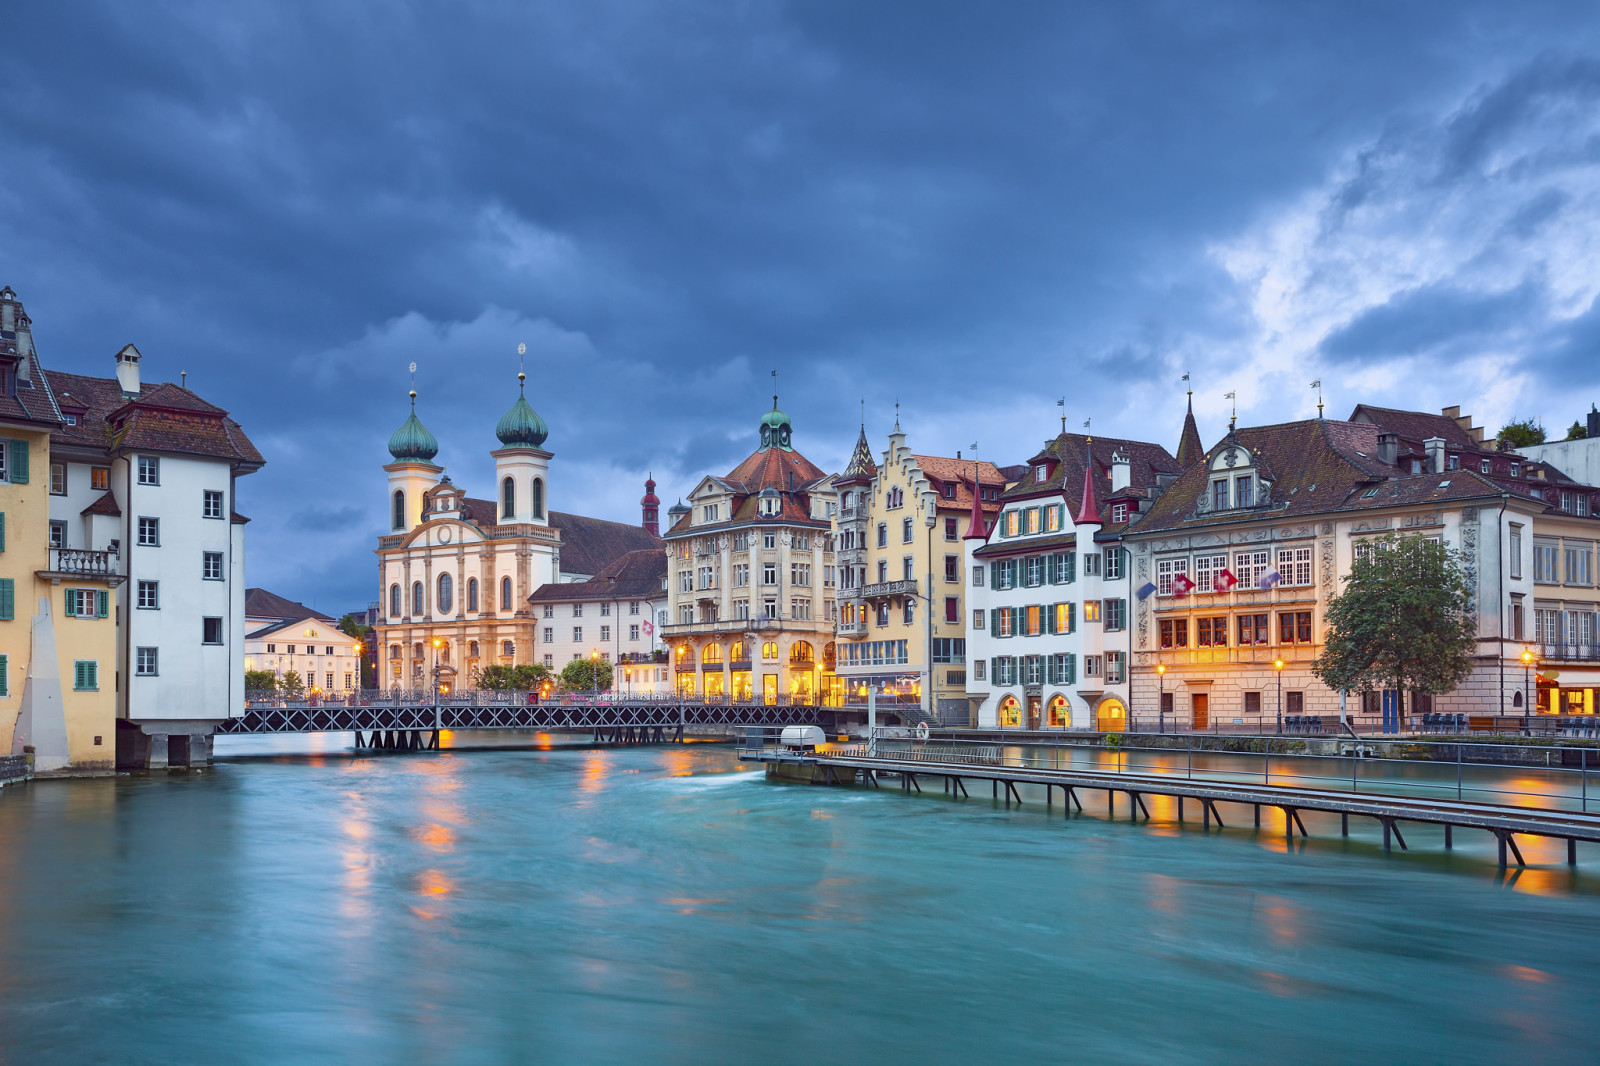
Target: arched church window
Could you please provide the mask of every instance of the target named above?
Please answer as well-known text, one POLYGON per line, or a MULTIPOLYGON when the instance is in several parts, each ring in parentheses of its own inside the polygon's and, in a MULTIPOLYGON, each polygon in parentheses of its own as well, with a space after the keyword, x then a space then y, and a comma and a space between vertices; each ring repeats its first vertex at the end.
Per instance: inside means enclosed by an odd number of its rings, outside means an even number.
POLYGON ((391 585, 389 610, 391 617, 399 617, 402 612, 401 590, 399 585, 396 583, 391 585))
POLYGON ((515 498, 515 486, 512 477, 505 477, 502 484, 502 498, 503 520, 511 520, 516 514, 515 498))
POLYGON ((398 644, 392 644, 389 648, 389 658, 393 660, 397 660, 401 658, 401 646, 398 644))
POLYGON ((396 490, 393 495, 393 528, 398 530, 405 528, 405 493, 401 490, 396 490))
POLYGON ((479 643, 475 640, 468 643, 468 654, 470 658, 477 658, 479 655, 479 643))
POLYGON ((543 518, 543 487, 542 479, 535 477, 532 482, 531 489, 531 516, 535 518, 543 518))
POLYGON ((411 614, 415 615, 419 615, 423 613, 423 603, 424 595, 422 582, 418 581, 413 583, 412 590, 411 614))
POLYGON ((502 578, 501 585, 501 601, 500 608, 503 612, 512 610, 512 584, 511 580, 508 576, 502 578))
POLYGON ((502 644, 502 655, 508 657, 514 656, 514 642, 511 640, 505 640, 502 644))
POLYGON ((467 589, 467 611, 475 612, 479 610, 479 586, 477 578, 469 578, 467 589))
POLYGON ((437 601, 439 614, 448 614, 451 610, 453 603, 453 578, 448 572, 439 576, 438 580, 437 601))

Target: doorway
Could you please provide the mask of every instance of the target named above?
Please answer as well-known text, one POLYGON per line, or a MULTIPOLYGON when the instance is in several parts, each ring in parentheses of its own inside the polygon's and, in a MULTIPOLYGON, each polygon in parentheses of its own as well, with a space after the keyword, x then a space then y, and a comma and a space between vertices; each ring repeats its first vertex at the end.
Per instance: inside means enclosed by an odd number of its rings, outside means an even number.
POLYGON ((1201 731, 1209 728, 1209 693, 1193 693, 1192 698, 1192 730, 1201 731))
POLYGON ((763 697, 765 705, 776 705, 778 692, 778 678, 776 674, 768 673, 762 675, 763 685, 763 697))
POLYGON ((1040 727, 1042 704, 1042 696, 1028 696, 1027 700, 1028 704, 1028 729, 1037 731, 1040 727))

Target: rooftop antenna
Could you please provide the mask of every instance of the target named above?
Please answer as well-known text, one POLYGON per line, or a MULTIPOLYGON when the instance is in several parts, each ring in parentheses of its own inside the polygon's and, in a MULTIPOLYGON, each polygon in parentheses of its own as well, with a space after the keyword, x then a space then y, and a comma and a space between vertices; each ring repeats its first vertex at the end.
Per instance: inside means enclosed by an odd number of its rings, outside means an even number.
POLYGON ((1323 420, 1323 410, 1324 406, 1321 389, 1322 389, 1322 383, 1320 378, 1311 383, 1311 387, 1318 390, 1318 420, 1323 420))
POLYGON ((415 401, 417 396, 417 392, 415 388, 415 376, 417 368, 416 362, 412 361, 409 365, 409 370, 411 377, 411 386, 409 394, 413 413, 415 408, 415 401))
POLYGON ((522 395, 525 380, 524 361, 526 350, 526 343, 519 343, 517 347, 517 352, 519 356, 519 371, 518 375, 519 387, 519 395, 522 395))

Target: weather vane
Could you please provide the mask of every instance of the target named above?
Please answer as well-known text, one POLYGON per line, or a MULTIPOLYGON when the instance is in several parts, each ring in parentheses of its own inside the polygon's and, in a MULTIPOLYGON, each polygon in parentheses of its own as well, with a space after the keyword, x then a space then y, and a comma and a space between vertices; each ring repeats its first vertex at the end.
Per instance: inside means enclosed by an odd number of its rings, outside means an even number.
POLYGON ((411 361, 408 368, 411 376, 411 386, 409 394, 412 404, 413 411, 417 394, 415 387, 415 377, 417 369, 417 365, 415 361, 411 361))

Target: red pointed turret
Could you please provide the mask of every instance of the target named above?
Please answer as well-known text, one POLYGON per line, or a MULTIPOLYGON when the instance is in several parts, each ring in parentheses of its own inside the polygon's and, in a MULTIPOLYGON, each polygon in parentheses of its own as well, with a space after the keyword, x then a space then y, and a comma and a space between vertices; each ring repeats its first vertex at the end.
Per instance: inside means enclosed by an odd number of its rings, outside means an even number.
POLYGON ((989 535, 987 524, 982 512, 981 499, 981 489, 976 466, 974 473, 972 509, 969 518, 969 526, 963 540, 987 540, 989 535))
POLYGON ((653 479, 653 472, 647 478, 645 485, 646 491, 640 502, 642 510, 642 526, 652 537, 660 537, 658 520, 660 501, 655 493, 656 483, 653 479))
POLYGON ((1076 524, 1103 524, 1099 513, 1094 482, 1095 462, 1091 448, 1086 458, 1085 476, 1080 507, 1074 520, 1076 524))

